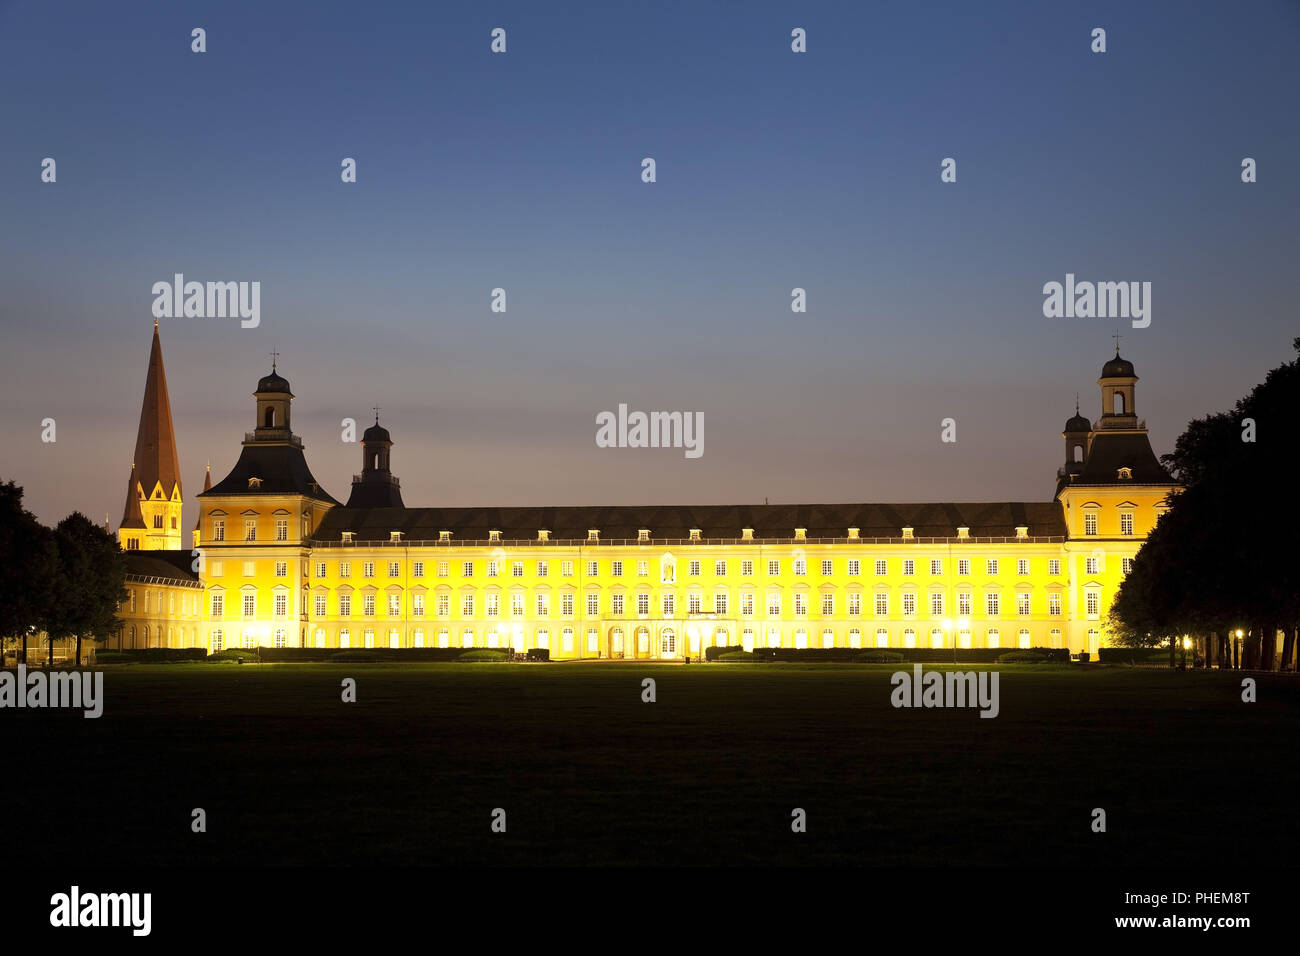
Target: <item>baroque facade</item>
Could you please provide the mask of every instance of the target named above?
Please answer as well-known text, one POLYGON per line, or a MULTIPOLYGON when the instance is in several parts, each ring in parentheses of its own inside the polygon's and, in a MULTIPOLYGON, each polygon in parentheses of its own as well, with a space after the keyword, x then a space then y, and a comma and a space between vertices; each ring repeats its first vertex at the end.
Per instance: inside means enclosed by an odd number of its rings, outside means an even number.
MULTIPOLYGON (((181 491, 164 463, 142 462, 139 440, 121 538, 139 537, 142 558, 167 543, 178 593, 202 593, 196 616, 153 646, 383 648, 393 647, 546 648, 553 659, 665 658, 699 657, 709 645, 788 648, 1043 647, 1095 652, 1106 643, 1105 614, 1128 565, 1177 486, 1155 456, 1135 407, 1136 371, 1118 352, 1100 372, 1102 415, 1095 423, 1077 413, 1064 426, 1066 461, 1058 470, 1054 499, 1042 502, 598 507, 406 508, 392 466, 390 433, 377 421, 362 435, 362 467, 344 504, 326 492, 307 464, 302 440, 290 429, 293 393, 275 369, 256 384, 254 430, 245 434, 238 460, 225 478, 201 491, 193 551, 178 550, 171 510, 181 491)), ((160 380, 145 397, 150 433, 171 435, 150 406, 167 407, 156 329, 149 381, 160 380)))

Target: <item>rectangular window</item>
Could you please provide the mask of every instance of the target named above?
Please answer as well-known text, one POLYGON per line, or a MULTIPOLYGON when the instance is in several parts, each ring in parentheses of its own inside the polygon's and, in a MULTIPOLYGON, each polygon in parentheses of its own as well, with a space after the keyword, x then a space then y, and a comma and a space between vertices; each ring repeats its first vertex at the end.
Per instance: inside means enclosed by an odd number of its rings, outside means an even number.
POLYGON ((972 613, 972 595, 968 592, 960 592, 958 595, 958 614, 961 616, 970 616, 972 613))
POLYGON ((464 561, 462 564, 462 576, 466 578, 473 577, 473 561, 464 561))
POLYGON ((986 596, 986 614, 991 617, 1000 615, 1000 594, 997 592, 988 592, 986 596))
POLYGON ((620 560, 615 560, 611 562, 611 577, 623 577, 623 562, 620 560))
POLYGON ((878 616, 888 616, 888 594, 885 592, 877 592, 875 595, 875 614, 878 616))
POLYGON ((688 576, 693 577, 699 577, 701 573, 701 562, 698 560, 691 560, 688 565, 688 576))
POLYGON ((902 574, 905 576, 914 576, 915 572, 915 563, 913 559, 903 559, 903 567, 902 574))
POLYGON ((621 616, 625 613, 624 608, 624 595, 620 593, 614 593, 611 598, 611 613, 615 616, 621 616))
POLYGON ((485 597, 485 612, 487 617, 499 617, 499 595, 496 593, 488 593, 485 597))
POLYGON ((462 594, 462 616, 467 618, 474 616, 474 598, 472 594, 462 594))
POLYGON ((538 561, 537 564, 536 575, 539 577, 547 577, 549 572, 549 563, 546 561, 538 561))
POLYGON ((561 595, 561 614, 564 616, 573 616, 574 599, 572 593, 566 593, 561 595))
POLYGON ((780 565, 779 560, 768 560, 767 576, 779 576, 780 572, 780 565))
POLYGON ((650 598, 649 594, 642 593, 637 595, 637 613, 646 617, 649 613, 649 606, 650 598))
POLYGON ((767 607, 769 616, 780 616, 781 610, 781 598, 779 593, 771 593, 768 597, 767 607))
POLYGON ((726 591, 718 591, 715 593, 714 606, 714 613, 720 615, 726 615, 728 612, 728 595, 726 591))
POLYGON ((1060 616, 1062 613, 1062 597, 1060 592, 1049 592, 1048 597, 1049 611, 1049 615, 1054 616, 1060 616))
POLYGON ((423 617, 425 605, 424 594, 418 593, 412 595, 412 614, 416 617, 423 617))
POLYGON ((275 577, 287 577, 287 562, 276 562, 275 569, 275 577))
POLYGON ((855 559, 849 559, 847 563, 847 572, 849 576, 860 576, 861 570, 861 564, 860 559, 853 558, 855 559))
POLYGON ((561 570, 561 575, 564 577, 571 577, 573 574, 573 563, 571 560, 562 561, 561 570))
POLYGON ((675 596, 670 593, 662 595, 662 612, 664 617, 670 617, 674 615, 675 611, 675 596))
POLYGON ((798 616, 807 616, 807 595, 801 591, 794 594, 794 613, 798 616))
POLYGON ((287 535, 288 521, 284 518, 277 518, 275 522, 275 541, 287 541, 287 535))
MULTIPOLYGON (((211 616, 215 618, 220 618, 224 616, 224 595, 220 593, 213 593, 211 596, 211 616)), ((132 593, 132 610, 134 610, 134 590, 132 593)))
POLYGON ((986 576, 997 576, 999 572, 999 568, 998 559, 986 559, 986 576))
POLYGON ((449 594, 443 593, 438 595, 437 608, 437 612, 440 617, 445 617, 449 616, 449 594))
POLYGON ((1023 558, 1017 560, 1017 574, 1020 576, 1026 576, 1030 574, 1029 565, 1029 560, 1023 558))
POLYGON ((549 596, 545 593, 539 593, 536 597, 537 614, 540 618, 549 616, 549 596))
POLYGON ((513 578, 522 578, 524 575, 524 565, 523 561, 513 561, 511 573, 513 578))
POLYGON ((821 562, 821 574, 824 576, 831 576, 833 573, 833 559, 823 559, 821 562))
POLYGON ((316 565, 316 578, 324 578, 327 576, 326 571, 326 562, 318 562, 316 565))
POLYGON ((936 592, 931 592, 931 614, 934 616, 942 616, 944 612, 944 597, 942 593, 936 592))
POLYGON ((648 561, 640 560, 637 564, 637 577, 649 577, 649 566, 648 561))
POLYGON ((393 593, 388 595, 387 610, 388 616, 395 617, 400 615, 400 594, 393 593))
POLYGON ((225 524, 224 519, 213 519, 212 524, 212 537, 215 542, 225 542, 225 524))
POLYGON ((212 577, 220 577, 224 576, 224 561, 215 560, 210 562, 209 566, 212 577))
POLYGON ((445 578, 449 576, 449 563, 445 561, 439 561, 437 568, 437 576, 441 578, 445 578))
POLYGON ((315 595, 314 608, 316 617, 324 617, 326 614, 326 595, 322 594, 315 595))
POLYGON ((906 615, 914 615, 916 612, 916 598, 914 593, 908 592, 903 594, 903 613, 906 615))
POLYGON ((243 617, 251 617, 255 616, 255 610, 256 602, 255 593, 246 591, 243 595, 243 617))
POLYGON ((163 515, 153 515, 153 527, 160 530, 163 526, 163 515))
POLYGON ((1085 535, 1090 536, 1097 536, 1097 517, 1096 513, 1087 513, 1085 516, 1085 535))
POLYGON ((1089 617, 1096 617, 1099 613, 1099 593, 1095 591, 1088 591, 1086 595, 1086 611, 1089 617))
POLYGON ((525 598, 523 592, 516 592, 511 594, 511 613, 513 617, 522 617, 524 613, 525 598))
POLYGON ((1017 595, 1017 611, 1020 616, 1029 616, 1031 612, 1031 594, 1027 592, 1019 592, 1017 595))
POLYGON ((887 573, 887 561, 884 559, 877 559, 875 562, 875 572, 876 576, 885 576, 887 573))
POLYGON ((599 614, 599 595, 596 593, 588 593, 586 596, 586 613, 590 616, 595 616, 599 614))
POLYGON ((400 576, 400 569, 399 562, 388 562, 388 576, 391 578, 395 578, 400 576))
POLYGON ((586 567, 586 575, 589 577, 597 577, 599 574, 598 561, 592 560, 587 562, 586 567))
POLYGON ((957 572, 959 576, 970 576, 970 559, 962 558, 957 561, 957 572))
POLYGON ((724 560, 719 560, 715 562, 715 577, 725 577, 727 573, 727 562, 724 560))
POLYGON ((1086 573, 1092 575, 1100 573, 1100 558, 1093 556, 1089 556, 1086 560, 1086 573))
POLYGON ((351 614, 351 594, 344 593, 339 595, 338 601, 339 605, 339 613, 341 617, 349 617, 351 614))
POLYGON ((802 576, 806 574, 806 564, 805 560, 801 558, 796 558, 793 563, 793 573, 798 576, 802 576))
POLYGON ((693 593, 688 596, 688 613, 693 614, 698 614, 702 613, 702 596, 697 593, 693 593))
POLYGON ((375 567, 373 562, 368 561, 363 563, 363 577, 369 579, 375 577, 375 567))
POLYGON ((859 616, 861 612, 861 596, 860 592, 850 592, 848 595, 848 612, 849 616, 859 616))
POLYGON ((498 577, 499 565, 498 560, 490 560, 487 564, 487 577, 492 578, 498 577))
POLYGON ((245 527, 245 541, 256 541, 256 518, 249 518, 244 521, 245 527))
POLYGON ((741 596, 741 615, 753 615, 754 611, 754 596, 752 592, 744 592, 741 596))
POLYGON ((930 576, 942 576, 942 561, 939 559, 930 559, 930 576))
POLYGON ((363 600, 363 614, 366 618, 375 616, 375 610, 376 604, 375 595, 371 594, 365 594, 363 600))
POLYGON ((1131 572, 1133 564, 1133 559, 1128 557, 1123 557, 1121 560, 1122 570, 1122 574, 1127 575, 1131 572))
POLYGON ((244 561, 242 564, 242 573, 244 577, 254 577, 256 574, 256 563, 253 561, 244 561))
POLYGON ((350 578, 350 562, 339 562, 339 578, 350 578))
POLYGON ((1134 534, 1133 514, 1130 512, 1123 512, 1120 516, 1120 520, 1121 534, 1126 536, 1134 534))
POLYGON ((753 576, 754 572, 753 561, 749 559, 741 559, 741 576, 753 576))
POLYGON ((834 612, 834 596, 830 593, 825 593, 822 595, 821 610, 822 615, 832 615, 834 612))
POLYGON ((1048 572, 1049 576, 1060 576, 1060 560, 1055 558, 1048 560, 1048 572))

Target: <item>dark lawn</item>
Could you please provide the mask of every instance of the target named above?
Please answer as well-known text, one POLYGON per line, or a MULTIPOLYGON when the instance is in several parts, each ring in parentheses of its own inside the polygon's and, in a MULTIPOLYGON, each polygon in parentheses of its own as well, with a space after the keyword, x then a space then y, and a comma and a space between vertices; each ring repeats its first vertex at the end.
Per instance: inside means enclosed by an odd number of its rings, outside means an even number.
POLYGON ((6 826, 0 857, 13 866, 53 860, 91 864, 840 864, 1235 865, 1287 862, 1300 834, 1295 746, 1300 682, 1283 676, 1261 678, 1259 704, 1241 704, 1238 675, 1077 666, 1002 666, 1000 717, 980 720, 977 711, 893 709, 888 675, 909 665, 224 665, 107 666, 105 716, 95 721, 67 712, 0 711, 7 755, 6 826), (358 678, 359 702, 340 702, 340 680, 358 678), (640 702, 642 677, 658 680, 658 703, 640 702), (789 832, 793 807, 808 811, 808 833, 789 832), (190 833, 190 810, 207 810, 208 833, 190 833), (1107 809, 1108 833, 1089 831, 1093 807, 1107 809), (508 833, 489 832, 494 807, 507 810, 508 833))

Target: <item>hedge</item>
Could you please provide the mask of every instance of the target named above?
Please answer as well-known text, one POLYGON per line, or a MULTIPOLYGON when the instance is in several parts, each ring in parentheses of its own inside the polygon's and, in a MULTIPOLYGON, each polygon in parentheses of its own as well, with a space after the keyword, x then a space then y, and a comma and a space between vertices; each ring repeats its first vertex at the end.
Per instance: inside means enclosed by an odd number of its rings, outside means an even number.
POLYGON ((1004 653, 997 658, 998 663, 1042 663, 1048 659, 1042 654, 1032 650, 1016 650, 1004 653))
MULTIPOLYGON (((773 662, 872 662, 867 659, 875 655, 886 655, 885 660, 889 662, 935 663, 939 664, 955 662, 953 649, 923 648, 754 648, 755 659, 773 662)), ((958 663, 996 663, 1010 651, 1005 648, 957 649, 955 658, 958 663)), ((1044 662, 1070 663, 1069 649, 1039 648, 1016 650, 1021 654, 1030 653, 1039 654, 1044 662)))
POLYGON ((95 663, 172 663, 205 660, 208 652, 203 648, 138 648, 96 652, 95 663))
POLYGON ((723 649, 727 652, 716 655, 712 659, 723 662, 754 662, 759 659, 751 652, 746 652, 740 649, 732 650, 723 649))
POLYGON ((704 655, 706 662, 717 660, 724 654, 743 653, 744 649, 742 645, 726 646, 710 646, 705 648, 704 655))
POLYGON ((471 662, 505 662, 510 660, 511 653, 495 649, 472 649, 463 652, 457 659, 458 661, 471 662))

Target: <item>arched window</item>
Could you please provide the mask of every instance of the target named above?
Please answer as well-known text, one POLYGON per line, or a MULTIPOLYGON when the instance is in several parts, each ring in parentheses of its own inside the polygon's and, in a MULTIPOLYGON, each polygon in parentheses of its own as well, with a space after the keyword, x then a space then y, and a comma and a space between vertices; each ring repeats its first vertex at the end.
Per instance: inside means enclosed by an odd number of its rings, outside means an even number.
POLYGON ((623 651, 623 638, 624 636, 622 628, 615 627, 610 632, 610 646, 611 654, 621 654, 623 651))
POLYGON ((1125 414, 1125 401, 1124 394, 1120 391, 1113 392, 1113 409, 1115 414, 1120 415, 1125 414))
POLYGON ((273 428, 275 425, 275 412, 273 406, 268 406, 265 411, 264 422, 266 428, 273 428))

